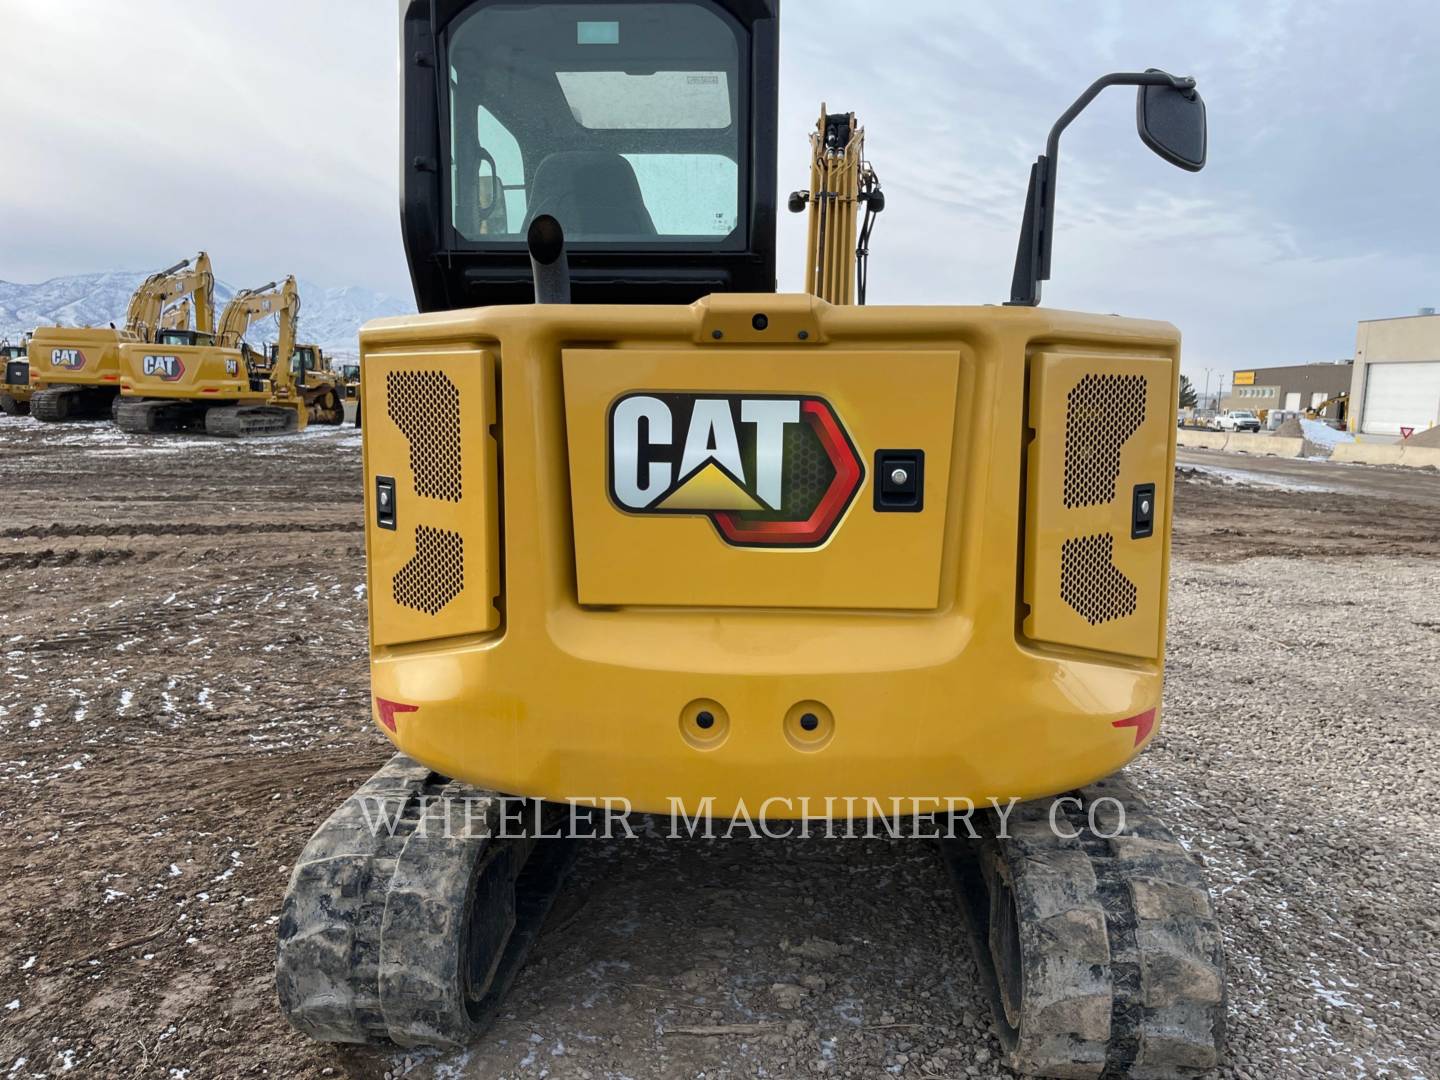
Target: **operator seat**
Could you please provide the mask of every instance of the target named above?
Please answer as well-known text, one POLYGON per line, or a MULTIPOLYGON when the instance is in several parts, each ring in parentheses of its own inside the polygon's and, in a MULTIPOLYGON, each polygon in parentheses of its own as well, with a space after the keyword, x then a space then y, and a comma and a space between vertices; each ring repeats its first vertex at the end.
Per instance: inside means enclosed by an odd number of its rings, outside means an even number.
POLYGON ((657 232, 643 198, 633 167, 623 156, 610 151, 561 151, 542 159, 535 174, 525 228, 537 215, 548 214, 557 219, 567 235, 583 240, 589 236, 653 236, 657 232))

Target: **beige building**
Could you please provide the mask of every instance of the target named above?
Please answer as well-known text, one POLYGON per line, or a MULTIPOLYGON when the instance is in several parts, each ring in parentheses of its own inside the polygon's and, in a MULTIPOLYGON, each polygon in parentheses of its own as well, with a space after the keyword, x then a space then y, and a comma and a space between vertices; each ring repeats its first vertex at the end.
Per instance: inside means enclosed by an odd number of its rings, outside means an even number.
POLYGON ((1440 422, 1440 316, 1425 308, 1419 315, 1360 321, 1358 325, 1356 352, 1350 388, 1350 428, 1366 434, 1399 435, 1407 428, 1419 432, 1440 422))
MULTIPOLYGON (((1248 410, 1258 413, 1271 410, 1301 411, 1319 407, 1328 400, 1349 391, 1352 381, 1349 359, 1340 361, 1302 364, 1234 371, 1231 378, 1232 388, 1220 398, 1220 408, 1227 410, 1248 410)), ((1344 419, 1340 404, 1331 404, 1322 415, 1336 419, 1344 419)))

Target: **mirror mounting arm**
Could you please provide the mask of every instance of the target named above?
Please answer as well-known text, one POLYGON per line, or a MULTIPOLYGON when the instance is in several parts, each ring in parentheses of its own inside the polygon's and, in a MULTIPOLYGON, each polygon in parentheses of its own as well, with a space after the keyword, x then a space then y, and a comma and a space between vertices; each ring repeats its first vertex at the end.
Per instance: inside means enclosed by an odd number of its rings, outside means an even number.
POLYGON ((1115 85, 1140 86, 1167 86, 1191 97, 1195 94, 1196 82, 1194 78, 1173 76, 1161 71, 1111 73, 1096 79, 1057 120, 1048 134, 1045 153, 1038 157, 1032 168, 1012 281, 1011 297, 1005 306, 1035 306, 1040 303, 1041 282, 1050 278, 1058 149, 1061 132, 1106 88, 1115 85))

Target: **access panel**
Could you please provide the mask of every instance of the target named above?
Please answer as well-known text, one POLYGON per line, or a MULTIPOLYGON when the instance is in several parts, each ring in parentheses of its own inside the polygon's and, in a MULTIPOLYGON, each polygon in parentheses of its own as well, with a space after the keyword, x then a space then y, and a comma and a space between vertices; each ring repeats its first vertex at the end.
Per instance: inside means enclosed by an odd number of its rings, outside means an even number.
POLYGON ((565 349, 563 367, 578 592, 581 604, 811 608, 924 609, 936 608, 950 483, 960 351, 852 349, 788 348, 565 349), (908 513, 877 512, 872 490, 877 451, 897 448, 924 455, 924 503, 908 513))
POLYGON ((494 631, 499 625, 500 568, 497 445, 495 434, 496 368, 492 354, 484 350, 457 349, 413 354, 367 353, 362 369, 362 413, 365 435, 366 526, 372 642, 376 646, 494 631))
POLYGON ((1170 466, 1175 428, 1177 362, 1171 358, 1076 354, 1054 351, 1031 356, 1025 562, 1026 636, 1034 640, 1147 658, 1159 657, 1170 515, 1168 504, 1173 485, 1170 466))

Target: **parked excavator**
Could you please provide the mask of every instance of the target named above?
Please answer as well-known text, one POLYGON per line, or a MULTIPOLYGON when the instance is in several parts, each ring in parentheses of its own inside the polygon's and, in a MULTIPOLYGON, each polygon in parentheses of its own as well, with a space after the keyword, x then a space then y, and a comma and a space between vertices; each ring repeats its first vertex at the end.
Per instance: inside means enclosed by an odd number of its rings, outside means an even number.
POLYGON ((0 412, 13 416, 29 414, 32 389, 30 383, 27 343, 13 345, 6 339, 0 339, 0 365, 4 365, 0 373, 3 377, 0 387, 0 412))
POLYGON ((180 330, 162 332, 153 343, 125 343, 120 350, 121 400, 114 415, 118 427, 130 434, 192 432, 229 437, 280 434, 304 429, 310 422, 335 425, 343 422, 343 385, 325 366, 317 345, 295 345, 300 299, 294 276, 236 293, 224 309, 216 335, 180 330), (254 325, 273 316, 278 321, 278 340, 265 351, 253 349, 244 339, 254 325))
POLYGON ((420 315, 373 321, 360 331, 372 722, 400 751, 316 831, 295 863, 278 928, 277 989, 288 1022, 318 1040, 456 1047, 476 1041, 494 1018, 561 885, 575 842, 552 824, 576 805, 742 821, 937 813, 955 835, 937 843, 957 883, 1009 1066, 1025 1074, 1065 1077, 1195 1078, 1221 1061, 1226 1006, 1220 929, 1199 866, 1118 771, 1154 738, 1161 706, 1180 336, 1168 323, 1039 307, 1051 271, 1060 134, 1106 86, 1136 87, 1139 137, 1166 161, 1193 172, 1206 162, 1205 110, 1194 81, 1151 69, 1099 78, 1059 118, 1032 169, 1008 302, 973 306, 865 306, 860 270, 883 198, 853 114, 823 112, 812 141, 811 186, 789 200, 809 217, 805 293, 775 292, 778 12, 775 0, 645 0, 603 5, 507 0, 402 0, 402 229, 420 315))
POLYGON ((212 333, 214 279, 208 255, 202 251, 192 260, 186 259, 147 277, 132 293, 122 327, 40 327, 34 333, 27 349, 34 391, 31 403, 33 415, 44 422, 111 418, 120 390, 119 350, 122 344, 151 342, 162 328, 186 324, 193 305, 194 327, 200 333, 212 333), (185 322, 178 321, 184 312, 185 322))

